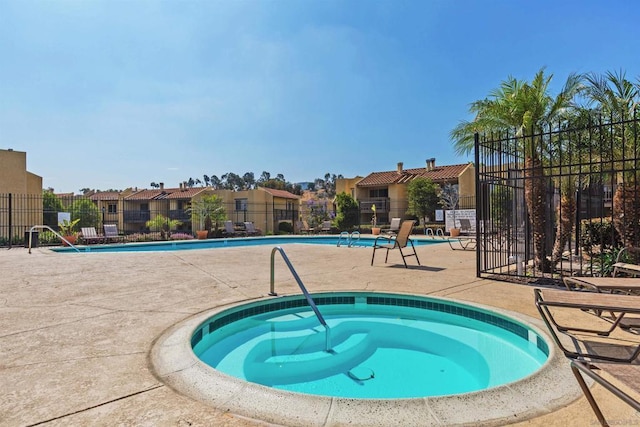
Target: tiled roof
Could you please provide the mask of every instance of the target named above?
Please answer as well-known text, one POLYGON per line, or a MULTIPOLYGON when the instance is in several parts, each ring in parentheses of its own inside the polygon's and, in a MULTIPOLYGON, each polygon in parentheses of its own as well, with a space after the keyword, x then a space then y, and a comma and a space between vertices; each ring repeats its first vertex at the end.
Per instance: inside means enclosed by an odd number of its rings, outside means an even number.
POLYGON ((58 197, 63 198, 67 198, 74 197, 74 193, 72 192, 70 193, 55 193, 55 196, 58 197))
POLYGON ((202 192, 208 189, 207 187, 199 187, 195 188, 185 188, 176 190, 172 189, 167 191, 173 191, 166 197, 169 199, 190 199, 202 192))
POLYGON ((281 190, 263 187, 259 187, 259 188, 275 197, 283 198, 288 199, 300 199, 300 196, 294 194, 284 190, 281 190))
POLYGON ((356 186, 361 187, 386 186, 386 185, 407 183, 418 177, 422 177, 430 179, 435 182, 447 181, 457 179, 464 170, 469 167, 470 163, 464 164, 441 166, 437 166, 430 170, 423 168, 404 169, 400 173, 396 170, 392 171, 378 172, 371 173, 356 184, 356 186))
POLYGON ((168 195, 171 190, 163 189, 145 189, 133 193, 125 198, 125 200, 157 200, 166 199, 168 195))
POLYGON ((109 200, 118 200, 119 198, 119 194, 121 193, 114 191, 101 191, 91 195, 90 198, 92 201, 109 200))

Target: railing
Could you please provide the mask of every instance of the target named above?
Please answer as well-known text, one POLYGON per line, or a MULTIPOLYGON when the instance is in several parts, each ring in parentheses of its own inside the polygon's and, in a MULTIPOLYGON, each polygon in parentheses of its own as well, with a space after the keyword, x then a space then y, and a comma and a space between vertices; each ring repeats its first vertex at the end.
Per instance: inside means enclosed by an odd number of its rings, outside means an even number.
POLYGON ((275 271, 274 267, 275 257, 275 253, 279 252, 293 276, 304 295, 310 307, 311 307, 322 326, 324 326, 326 334, 326 351, 331 351, 330 329, 316 305, 285 253, 281 247, 274 247, 271 252, 271 264, 270 287, 270 291, 269 295, 273 296, 277 296, 275 289, 275 271))
POLYGON ((147 210, 125 210, 123 216, 124 222, 145 222, 151 219, 151 211, 147 210))
POLYGON ((182 221, 183 222, 190 222, 192 218, 190 213, 184 209, 176 209, 174 210, 170 210, 169 213, 169 219, 173 219, 182 221))
POLYGON ((375 205, 376 207, 376 212, 379 214, 391 211, 390 210, 390 198, 373 198, 369 199, 364 199, 359 201, 360 207, 360 213, 373 213, 372 206, 375 205))
POLYGON ((50 227, 46 225, 35 225, 37 226, 32 226, 29 231, 28 253, 31 254, 32 242, 32 232, 36 229, 48 229, 58 237, 69 246, 73 248, 75 251, 79 252, 81 251, 61 235, 54 230, 50 227))
POLYGON ((343 242, 343 237, 349 248, 350 247, 351 247, 360 240, 360 232, 356 231, 350 233, 346 231, 342 231, 344 232, 341 232, 338 238, 337 247, 340 247, 343 242))

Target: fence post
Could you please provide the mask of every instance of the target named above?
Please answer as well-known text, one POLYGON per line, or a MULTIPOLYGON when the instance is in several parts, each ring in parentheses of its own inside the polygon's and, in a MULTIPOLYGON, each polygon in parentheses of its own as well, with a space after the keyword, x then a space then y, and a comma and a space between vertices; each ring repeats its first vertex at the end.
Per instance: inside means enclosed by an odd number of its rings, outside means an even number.
MULTIPOLYGON (((479 143, 480 139, 478 131, 474 135, 474 164, 475 168, 474 175, 475 199, 476 221, 475 230, 476 228, 476 242, 479 242, 482 237, 480 234, 481 227, 480 226, 480 220, 484 221, 486 219, 481 211, 479 216, 478 209, 479 202, 482 210, 484 201, 480 203, 481 199, 480 176, 480 162, 479 143)), ((476 277, 481 278, 481 272, 480 251, 481 245, 476 243, 476 277)), ((482 229, 486 229, 483 226, 482 229)))
POLYGON ((8 232, 8 248, 11 249, 12 247, 12 239, 13 241, 12 234, 12 193, 8 193, 8 227, 9 225, 8 232))

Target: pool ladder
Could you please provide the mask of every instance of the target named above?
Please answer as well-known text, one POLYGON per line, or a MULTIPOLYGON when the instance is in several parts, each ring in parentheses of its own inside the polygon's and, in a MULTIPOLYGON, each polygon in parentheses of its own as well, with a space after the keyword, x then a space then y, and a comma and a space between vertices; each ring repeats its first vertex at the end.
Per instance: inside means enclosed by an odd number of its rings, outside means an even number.
POLYGON ((331 346, 330 329, 310 294, 309 293, 282 248, 277 246, 273 248, 271 252, 270 285, 270 290, 269 295, 273 296, 277 296, 275 289, 275 272, 274 268, 275 260, 275 253, 279 252, 293 276, 304 295, 309 305, 312 309, 321 324, 325 329, 326 338, 325 343, 326 352, 331 352, 331 346))
POLYGON ((342 243, 343 237, 344 237, 348 247, 352 247, 354 243, 357 243, 360 239, 360 232, 356 231, 350 233, 346 231, 342 231, 344 232, 341 232, 338 239, 337 246, 340 247, 342 243))
POLYGON ((425 229, 425 234, 429 237, 433 238, 440 237, 444 240, 445 236, 443 231, 441 228, 437 228, 435 231, 431 228, 430 227, 425 229))
POLYGON ((33 233, 36 229, 47 229, 51 232, 58 237, 77 252, 80 252, 80 250, 61 235, 50 227, 46 225, 35 225, 30 228, 28 234, 29 234, 28 245, 28 253, 31 254, 33 233))

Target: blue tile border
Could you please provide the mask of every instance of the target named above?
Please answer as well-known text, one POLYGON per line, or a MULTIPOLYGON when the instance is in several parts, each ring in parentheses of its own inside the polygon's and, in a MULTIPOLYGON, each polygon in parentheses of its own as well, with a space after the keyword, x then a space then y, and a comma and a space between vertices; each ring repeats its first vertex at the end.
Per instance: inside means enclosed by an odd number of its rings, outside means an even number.
MULTIPOLYGON (((483 322, 498 327, 516 335, 528 341, 530 329, 523 325, 498 315, 475 308, 442 301, 430 300, 420 297, 382 294, 378 295, 372 294, 357 295, 349 294, 340 294, 335 296, 312 295, 316 305, 342 305, 355 304, 357 296, 366 296, 366 304, 371 305, 396 306, 422 309, 456 315, 483 322)), ((276 301, 264 301, 260 303, 251 303, 249 307, 241 308, 228 313, 224 312, 219 317, 215 316, 200 326, 191 338, 191 347, 195 347, 202 339, 205 334, 218 329, 239 320, 261 314, 293 308, 309 306, 304 296, 299 295, 276 301)), ((534 331, 536 339, 535 344, 545 355, 549 356, 549 348, 547 342, 534 331)))

